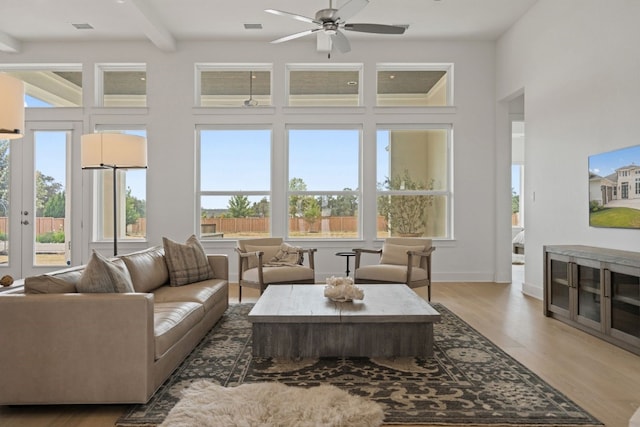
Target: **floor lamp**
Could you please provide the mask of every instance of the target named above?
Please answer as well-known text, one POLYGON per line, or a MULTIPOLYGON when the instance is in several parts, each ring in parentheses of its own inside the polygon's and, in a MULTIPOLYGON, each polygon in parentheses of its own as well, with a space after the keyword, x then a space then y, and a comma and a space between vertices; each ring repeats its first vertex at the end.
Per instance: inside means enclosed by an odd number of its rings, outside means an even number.
POLYGON ((82 135, 81 148, 81 159, 82 169, 111 169, 113 173, 113 224, 114 256, 117 256, 117 237, 118 233, 117 222, 117 182, 116 173, 118 169, 147 168, 147 149, 146 138, 139 136, 120 133, 94 133, 82 135))
POLYGON ((20 80, 8 75, 0 73, 0 140, 23 138, 24 132, 24 115, 25 117, 24 83, 20 80))

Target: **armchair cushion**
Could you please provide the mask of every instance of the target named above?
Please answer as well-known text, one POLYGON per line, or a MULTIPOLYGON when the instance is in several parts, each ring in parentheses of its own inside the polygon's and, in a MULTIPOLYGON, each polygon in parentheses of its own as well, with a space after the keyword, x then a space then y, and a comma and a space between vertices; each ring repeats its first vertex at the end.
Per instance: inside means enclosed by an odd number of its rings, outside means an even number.
POLYGON ((189 237, 184 245, 163 237, 163 244, 165 252, 165 259, 169 273, 170 286, 178 286, 210 279, 214 277, 214 273, 208 260, 203 247, 198 240, 195 235, 189 237))
MULTIPOLYGON (((356 280, 375 281, 398 283, 406 283, 407 279, 407 270, 406 265, 382 264, 377 265, 369 265, 358 268, 355 273, 356 280)), ((414 267, 412 269, 412 282, 417 281, 426 280, 428 277, 426 269, 414 267)))
MULTIPOLYGON (((280 245, 270 246, 263 246, 245 245, 245 250, 247 253, 260 251, 264 252, 263 257, 263 263, 271 262, 273 260, 280 249, 280 245)), ((258 266, 258 261, 257 257, 252 257, 247 258, 249 270, 258 266)))
MULTIPOLYGON (((308 281, 314 279, 314 273, 313 269, 303 266, 297 266, 281 265, 283 266, 265 267, 263 269, 263 283, 268 284, 283 282, 286 283, 294 283, 298 281, 308 281)), ((245 281, 259 283, 258 270, 256 267, 245 271, 243 275, 243 280, 245 281)))
MULTIPOLYGON (((416 246, 400 245, 384 242, 382 250, 382 255, 380 260, 380 264, 385 264, 402 265, 406 267, 407 263, 407 251, 416 251, 421 252, 425 250, 425 246, 416 246)), ((418 267, 420 264, 420 257, 415 256, 412 261, 414 267, 418 267)))

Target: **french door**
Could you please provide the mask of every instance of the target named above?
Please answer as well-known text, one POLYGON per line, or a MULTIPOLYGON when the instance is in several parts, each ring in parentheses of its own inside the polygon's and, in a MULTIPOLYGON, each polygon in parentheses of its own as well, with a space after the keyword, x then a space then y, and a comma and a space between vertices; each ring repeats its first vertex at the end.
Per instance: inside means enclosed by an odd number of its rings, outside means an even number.
POLYGON ((0 224, 0 275, 9 274, 17 279, 72 265, 82 256, 72 249, 80 246, 81 223, 79 214, 75 214, 73 195, 82 194, 81 170, 79 164, 81 123, 71 122, 59 123, 27 122, 25 136, 21 139, 0 142, 0 224))

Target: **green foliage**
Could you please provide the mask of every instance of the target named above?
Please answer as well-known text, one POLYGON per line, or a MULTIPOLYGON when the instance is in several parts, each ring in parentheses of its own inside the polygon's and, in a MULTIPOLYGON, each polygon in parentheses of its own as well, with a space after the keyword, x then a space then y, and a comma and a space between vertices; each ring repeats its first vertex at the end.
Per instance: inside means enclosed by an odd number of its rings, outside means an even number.
POLYGON ((65 243, 65 234, 63 230, 57 231, 49 232, 36 236, 36 241, 40 243, 65 243))
POLYGON ((241 195, 236 195, 231 197, 228 203, 228 216, 234 218, 242 218, 249 217, 253 216, 253 212, 250 206, 250 203, 247 196, 241 195))
POLYGON ((59 218, 65 218, 65 194, 63 190, 63 192, 55 194, 48 200, 44 207, 43 215, 44 217, 59 218))
POLYGON ((616 208, 604 208, 596 212, 590 212, 590 225, 596 227, 607 227, 630 228, 640 228, 640 210, 631 208, 621 207, 616 208))
POLYGON ((388 178, 380 185, 387 190, 399 190, 406 191, 408 195, 384 195, 378 197, 378 213, 385 218, 389 231, 394 234, 407 235, 421 235, 425 232, 426 222, 425 210, 433 204, 434 195, 423 195, 411 194, 412 191, 433 190, 433 179, 427 184, 412 179, 407 169, 403 174, 388 178))
POLYGON ((305 199, 303 215, 305 219, 309 224, 312 230, 316 221, 321 218, 322 213, 320 204, 315 198, 309 197, 305 199))
POLYGON ((519 211, 519 195, 516 194, 515 190, 512 189, 512 214, 518 213, 519 211))
POLYGON ((589 211, 592 212, 596 212, 602 209, 603 208, 597 200, 591 200, 589 203, 589 211))
MULTIPOLYGON (((303 216, 304 208, 304 201, 307 196, 297 195, 292 195, 289 199, 289 215, 292 217, 298 217, 303 216)), ((297 178, 293 177, 289 182, 289 191, 307 191, 307 186, 301 178, 297 178)))
POLYGON ((0 241, 7 241, 7 237, 6 233, 2 232, 0 232, 0 241))
MULTIPOLYGON (((327 206, 331 211, 331 216, 355 216, 357 209, 357 196, 353 195, 339 195, 335 197, 329 196, 327 200, 327 206)), ((351 191, 351 188, 345 188, 344 191, 351 191)))
POLYGON ((252 212, 259 217, 269 217, 270 213, 270 205, 268 200, 265 196, 258 202, 253 204, 251 208, 252 212))
POLYGON ((146 217, 146 204, 144 200, 141 200, 131 195, 131 188, 128 188, 126 198, 126 224, 128 225, 135 224, 139 218, 143 218, 146 217))
POLYGON ((36 216, 41 217, 45 216, 44 211, 46 205, 54 196, 62 191, 63 187, 61 183, 56 182, 54 177, 43 175, 40 171, 36 171, 36 216))

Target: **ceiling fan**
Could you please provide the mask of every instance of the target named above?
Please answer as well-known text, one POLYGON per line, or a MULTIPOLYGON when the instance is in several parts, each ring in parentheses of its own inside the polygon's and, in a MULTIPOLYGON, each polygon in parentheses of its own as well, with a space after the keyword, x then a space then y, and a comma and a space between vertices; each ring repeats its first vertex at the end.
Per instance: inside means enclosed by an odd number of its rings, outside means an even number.
POLYGON ((321 32, 329 36, 332 43, 337 47, 340 52, 345 53, 351 50, 349 41, 341 30, 369 33, 384 34, 404 34, 406 27, 402 26, 364 23, 347 23, 346 21, 365 7, 369 2, 369 0, 350 0, 338 9, 333 8, 333 0, 330 0, 329 8, 317 11, 314 18, 304 16, 288 12, 271 9, 267 9, 264 11, 276 15, 289 17, 304 22, 317 25, 316 28, 293 34, 271 41, 271 43, 279 43, 288 41, 318 32, 321 32))

